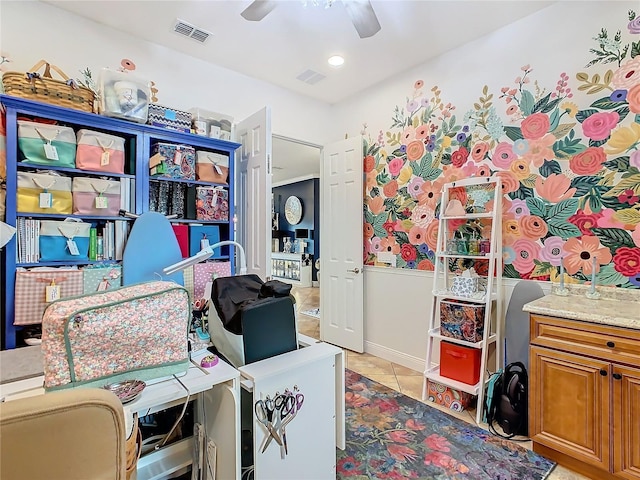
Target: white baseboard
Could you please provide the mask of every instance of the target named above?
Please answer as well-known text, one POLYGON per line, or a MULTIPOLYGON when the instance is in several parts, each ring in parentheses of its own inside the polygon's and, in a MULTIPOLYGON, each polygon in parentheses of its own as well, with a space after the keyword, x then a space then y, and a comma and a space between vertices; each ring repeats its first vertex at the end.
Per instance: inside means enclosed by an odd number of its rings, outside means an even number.
POLYGON ((420 372, 424 371, 425 362, 424 358, 415 357, 393 349, 377 344, 366 341, 364 347, 365 352, 378 357, 416 371, 420 372))
POLYGON ((318 288, 320 284, 320 282, 316 280, 317 281, 312 281, 312 287, 318 288))

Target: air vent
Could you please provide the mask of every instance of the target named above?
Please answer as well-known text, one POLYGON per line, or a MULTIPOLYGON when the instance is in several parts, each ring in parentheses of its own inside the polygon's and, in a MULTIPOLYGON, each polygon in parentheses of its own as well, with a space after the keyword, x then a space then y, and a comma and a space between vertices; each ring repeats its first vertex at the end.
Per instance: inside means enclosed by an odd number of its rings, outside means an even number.
POLYGON ((313 85, 322 80, 327 77, 326 76, 318 72, 308 69, 296 77, 299 80, 311 85, 313 85))
POLYGON ((179 19, 177 19, 174 29, 175 32, 193 39, 201 43, 203 43, 209 38, 211 34, 184 21, 179 19))

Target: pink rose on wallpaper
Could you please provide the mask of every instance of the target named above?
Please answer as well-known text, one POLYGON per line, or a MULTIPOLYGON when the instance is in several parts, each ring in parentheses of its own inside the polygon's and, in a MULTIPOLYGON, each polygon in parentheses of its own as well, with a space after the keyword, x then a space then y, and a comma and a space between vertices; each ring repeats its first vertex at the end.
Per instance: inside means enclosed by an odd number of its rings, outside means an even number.
POLYGON ((474 161, 478 162, 482 161, 485 157, 489 150, 489 146, 487 142, 482 141, 476 143, 472 148, 471 152, 471 156, 474 161))
POLYGON ((616 89, 629 89, 640 82, 640 56, 637 56, 628 60, 623 64, 614 72, 611 83, 616 89))
POLYGON ((402 158, 394 157, 396 158, 394 158, 388 162, 388 166, 389 172, 392 176, 397 177, 399 174, 401 170, 404 165, 404 162, 402 158))
POLYGON ((512 145, 507 142, 500 142, 497 146, 493 154, 492 159, 493 164, 497 167, 503 169, 508 169, 511 163, 517 158, 512 149, 512 145))
POLYGON ((606 140, 610 135, 612 130, 617 124, 619 120, 619 114, 616 112, 599 112, 591 115, 582 122, 582 128, 585 135, 595 141, 606 140))
POLYGON ((598 226, 598 220, 602 217, 602 213, 591 213, 587 214, 582 210, 578 210, 575 214, 571 215, 568 219, 569 222, 578 227, 582 235, 594 235, 591 231, 591 229, 598 226))
POLYGON ((628 32, 632 34, 640 34, 640 15, 638 15, 632 20, 628 23, 628 32))
POLYGON ((384 185, 383 188, 383 192, 386 198, 391 198, 395 196, 397 192, 398 188, 398 182, 395 180, 391 180, 391 181, 384 185))
POLYGON ((415 140, 410 142, 407 146, 406 155, 407 153, 407 159, 411 161, 415 161, 421 159, 425 151, 425 146, 422 140, 415 140))
POLYGON ((535 113, 524 119, 521 124, 521 130, 523 137, 529 140, 536 140, 541 138, 549 131, 550 123, 548 116, 543 113, 535 113))
POLYGON ((517 271, 522 274, 530 272, 535 266, 534 260, 539 258, 540 246, 533 241, 526 239, 519 239, 513 243, 512 247, 515 252, 515 258, 512 264, 517 271))
POLYGON ((640 114, 640 82, 632 88, 627 92, 627 97, 626 97, 629 107, 630 111, 637 114, 640 114))
POLYGON ((575 155, 570 159, 569 164, 571 170, 578 175, 593 175, 597 173, 602 169, 602 164, 608 159, 602 147, 588 147, 586 150, 575 155))
POLYGON ((615 270, 627 277, 632 277, 640 273, 640 248, 636 247, 632 248, 626 247, 620 247, 616 252, 613 258, 614 266, 615 270))
POLYGON ((404 243, 401 247, 401 251, 400 252, 402 257, 405 262, 414 261, 415 261, 417 257, 417 253, 416 248, 412 245, 408 243, 404 243))

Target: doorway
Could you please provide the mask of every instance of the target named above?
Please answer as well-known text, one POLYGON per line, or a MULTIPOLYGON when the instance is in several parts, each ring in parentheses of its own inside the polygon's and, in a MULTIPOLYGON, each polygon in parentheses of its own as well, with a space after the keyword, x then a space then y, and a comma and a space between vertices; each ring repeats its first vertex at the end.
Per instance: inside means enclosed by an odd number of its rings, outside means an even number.
POLYGON ((320 339, 319 326, 320 289, 318 271, 315 264, 319 257, 320 238, 319 203, 319 186, 321 146, 279 135, 272 134, 272 276, 276 279, 292 284, 292 293, 295 297, 299 332, 316 339, 320 339), (300 219, 285 216, 285 203, 289 197, 296 197, 302 207, 300 219), (285 241, 289 244, 285 253, 285 241))

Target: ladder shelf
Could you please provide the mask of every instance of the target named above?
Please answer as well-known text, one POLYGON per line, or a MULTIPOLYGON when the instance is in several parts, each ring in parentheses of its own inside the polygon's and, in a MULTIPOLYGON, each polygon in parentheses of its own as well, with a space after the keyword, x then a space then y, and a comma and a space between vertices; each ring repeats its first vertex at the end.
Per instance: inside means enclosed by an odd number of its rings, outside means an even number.
MULTIPOLYGON (((492 373, 502 366, 503 295, 502 290, 502 236, 501 213, 502 188, 499 177, 475 177, 443 185, 441 213, 438 219, 438 234, 435 259, 434 280, 427 334, 427 348, 423 384, 423 401, 427 398, 428 382, 434 382, 478 397, 477 401, 476 422, 480 423, 482 418, 486 383, 492 373), (441 374, 441 358, 436 357, 442 342, 449 342, 475 358, 476 362, 448 365, 447 374, 457 377, 458 369, 464 370, 464 380, 479 378, 474 385, 441 374), (467 282, 476 286, 467 290, 453 288, 454 279, 461 275, 465 278, 476 278, 467 282), (472 267, 476 272, 477 278, 471 272, 472 267), (477 365, 478 370, 467 370, 477 365), (479 350, 479 363, 475 356, 479 350)), ((451 361, 452 351, 444 361, 451 361)), ((465 282, 457 279, 456 284, 465 282)))

